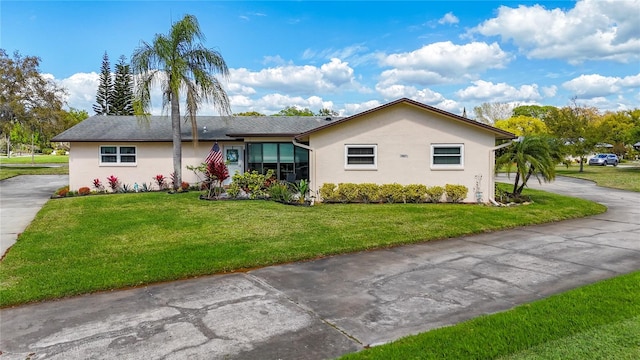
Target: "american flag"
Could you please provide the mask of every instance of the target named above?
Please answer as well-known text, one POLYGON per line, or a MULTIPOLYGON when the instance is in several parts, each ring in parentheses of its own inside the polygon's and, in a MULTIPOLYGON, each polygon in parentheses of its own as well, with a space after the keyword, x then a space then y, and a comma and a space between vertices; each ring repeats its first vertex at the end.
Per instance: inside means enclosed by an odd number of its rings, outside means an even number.
POLYGON ((215 142, 205 160, 206 163, 214 162, 215 163, 219 163, 223 162, 223 156, 219 146, 217 142, 215 142))

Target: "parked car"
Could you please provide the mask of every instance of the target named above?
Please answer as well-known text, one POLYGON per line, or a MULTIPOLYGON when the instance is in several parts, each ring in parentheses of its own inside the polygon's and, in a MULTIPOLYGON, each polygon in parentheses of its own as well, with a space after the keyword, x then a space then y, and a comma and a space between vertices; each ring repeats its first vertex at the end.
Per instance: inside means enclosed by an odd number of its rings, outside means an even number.
POLYGON ((610 165, 617 166, 619 162, 617 155, 613 154, 597 154, 597 155, 589 159, 588 164, 591 165, 596 165, 603 166, 610 165))

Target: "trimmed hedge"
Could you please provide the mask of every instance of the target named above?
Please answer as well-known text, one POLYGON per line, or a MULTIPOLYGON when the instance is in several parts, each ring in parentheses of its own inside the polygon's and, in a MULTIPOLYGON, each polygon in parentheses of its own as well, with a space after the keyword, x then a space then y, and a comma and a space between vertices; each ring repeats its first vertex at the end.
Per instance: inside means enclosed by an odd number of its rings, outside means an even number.
POLYGON ((403 185, 395 183, 381 185, 370 183, 355 184, 353 183, 340 183, 337 185, 333 183, 325 183, 320 187, 319 192, 322 201, 326 203, 421 203, 428 202, 437 203, 442 201, 444 196, 447 202, 459 203, 467 197, 468 189, 465 185, 458 185, 448 184, 444 187, 440 186, 436 186, 428 187, 422 184, 415 184, 403 185))

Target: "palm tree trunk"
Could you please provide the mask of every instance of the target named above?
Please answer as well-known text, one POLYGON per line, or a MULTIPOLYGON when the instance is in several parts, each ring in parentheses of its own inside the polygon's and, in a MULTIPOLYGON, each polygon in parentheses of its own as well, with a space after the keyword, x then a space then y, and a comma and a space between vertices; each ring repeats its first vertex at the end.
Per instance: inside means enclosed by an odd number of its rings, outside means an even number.
POLYGON ((516 175, 514 184, 513 193, 515 196, 517 189, 520 177, 520 173, 518 168, 516 171, 516 175))
POLYGON ((179 102, 177 93, 173 91, 171 93, 171 116, 173 136, 172 135, 173 145, 173 152, 174 182, 173 186, 175 191, 182 182, 181 169, 182 171, 182 157, 181 134, 181 126, 179 102))
POLYGON ((533 166, 531 166, 520 187, 518 188, 517 193, 517 194, 521 194, 526 184, 535 170, 533 166))

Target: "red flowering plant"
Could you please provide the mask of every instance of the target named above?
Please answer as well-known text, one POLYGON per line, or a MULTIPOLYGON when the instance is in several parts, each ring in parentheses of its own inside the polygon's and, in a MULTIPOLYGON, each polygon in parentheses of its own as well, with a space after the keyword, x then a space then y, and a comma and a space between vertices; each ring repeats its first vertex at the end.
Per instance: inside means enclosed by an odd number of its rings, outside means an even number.
POLYGON ((93 181, 93 185, 96 190, 100 192, 104 192, 105 189, 103 184, 101 182, 99 178, 95 178, 93 181))
POLYGON ((159 188, 159 190, 163 190, 166 186, 166 178, 161 174, 159 174, 154 177, 154 178, 159 188))
POLYGON ((223 182, 229 178, 229 174, 227 165, 223 162, 212 162, 214 161, 208 163, 207 168, 207 182, 210 184, 208 194, 209 198, 213 197, 218 198, 221 194, 223 190, 223 182))
POLYGON ((106 178, 109 184, 109 186, 114 193, 118 191, 119 187, 119 179, 113 175, 110 176, 106 178))
POLYGON ((80 187, 78 191, 78 195, 85 196, 90 194, 91 192, 89 187, 80 187))

